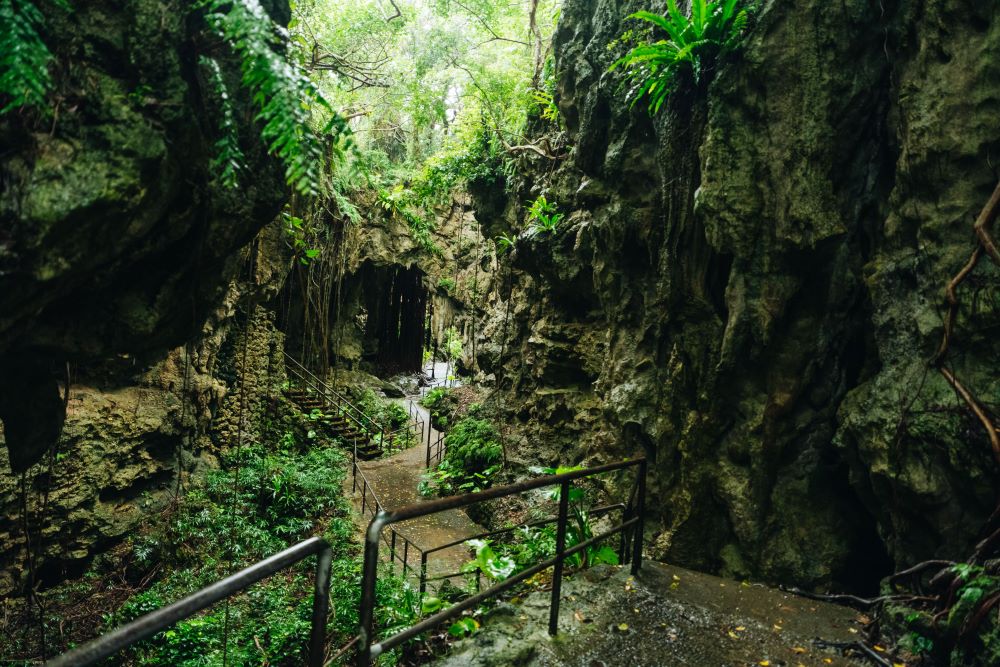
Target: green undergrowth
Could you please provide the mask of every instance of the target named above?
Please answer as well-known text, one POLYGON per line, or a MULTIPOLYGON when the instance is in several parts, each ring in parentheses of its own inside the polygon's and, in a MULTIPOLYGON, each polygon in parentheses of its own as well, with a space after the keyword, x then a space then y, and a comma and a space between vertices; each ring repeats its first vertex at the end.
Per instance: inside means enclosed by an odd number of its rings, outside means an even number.
MULTIPOLYGON (((364 389, 358 396, 357 406, 379 425, 384 425, 386 433, 394 433, 392 444, 393 449, 405 448, 416 444, 417 438, 413 430, 404 428, 411 419, 406 409, 398 403, 382 398, 373 389, 364 389)), ((379 437, 380 433, 374 433, 373 437, 379 437)))
MULTIPOLYGON (((327 627, 328 647, 336 651, 357 633, 362 563, 361 545, 342 486, 350 461, 336 443, 316 436, 308 419, 298 416, 265 427, 264 443, 246 445, 223 454, 220 468, 207 471, 170 509, 152 518, 115 553, 115 563, 105 559, 82 578, 49 595, 49 647, 74 605, 85 604, 86 599, 117 584, 108 580, 124 574, 127 597, 110 600, 90 617, 90 627, 79 628, 72 640, 79 641, 109 630, 177 600, 236 571, 316 534, 332 545, 331 610, 327 627)), ((166 665, 184 667, 219 665, 305 665, 311 618, 315 558, 309 558, 259 583, 242 594, 187 619, 106 661, 106 665, 166 665)), ((415 619, 416 593, 388 568, 378 579, 376 620, 382 633, 407 626, 415 619)), ((395 656, 388 655, 378 664, 395 664, 395 656)), ((65 641, 59 650, 70 648, 74 641, 65 641)))
POLYGON ((454 421, 455 413, 459 406, 459 400, 452 390, 442 387, 432 389, 422 398, 421 403, 430 412, 432 424, 437 430, 445 430, 454 421))
POLYGON ((425 474, 419 489, 422 495, 438 495, 443 496, 480 491, 490 486, 495 475, 502 466, 503 452, 498 433, 491 423, 479 416, 480 410, 470 408, 469 415, 456 423, 445 438, 444 458, 437 467, 425 474))
POLYGON ((945 666, 950 667, 990 667, 1000 664, 1000 619, 996 608, 1000 605, 1000 578, 994 564, 989 568, 973 564, 959 563, 949 567, 939 587, 945 592, 936 598, 902 588, 889 590, 889 594, 914 593, 916 598, 888 602, 878 615, 881 628, 892 648, 913 667, 945 666))

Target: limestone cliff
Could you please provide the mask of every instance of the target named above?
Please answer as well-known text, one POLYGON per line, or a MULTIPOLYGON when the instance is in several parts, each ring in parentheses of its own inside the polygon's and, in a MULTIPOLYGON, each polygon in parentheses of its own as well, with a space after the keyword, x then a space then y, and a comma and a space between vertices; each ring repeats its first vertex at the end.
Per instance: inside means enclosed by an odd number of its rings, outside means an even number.
MULTIPOLYGON (((570 158, 548 177, 549 164, 517 184, 501 220, 483 224, 523 229, 523 201, 539 190, 569 214, 555 235, 520 239, 512 259, 512 313, 506 323, 504 302, 493 310, 480 345, 480 363, 489 371, 507 334, 509 412, 521 424, 520 457, 591 463, 644 453, 652 459, 655 555, 695 568, 789 582, 869 588, 894 565, 965 554, 994 506, 1000 478, 982 427, 930 361, 941 338, 945 286, 973 249, 972 221, 995 187, 1000 140, 1000 15, 994 4, 953 1, 761 2, 741 54, 727 60, 698 86, 684 86, 653 119, 639 105, 631 112, 608 68, 618 54, 609 44, 629 26, 624 17, 648 3, 566 0, 555 39, 558 103, 574 145, 570 158)), ((996 268, 983 261, 963 294, 949 366, 994 414, 1000 392, 998 347, 988 333, 1000 323, 996 268)))
MULTIPOLYGON (((265 152, 253 126, 251 104, 244 94, 233 95, 241 136, 253 175, 235 192, 214 184, 210 166, 221 105, 198 62, 198 54, 215 53, 193 2, 167 3, 133 0, 111 3, 79 0, 68 13, 46 4, 46 39, 56 53, 54 109, 47 119, 27 110, 0 119, 0 287, 0 419, 5 423, 11 468, 19 472, 38 459, 57 436, 63 413, 54 378, 62 378, 65 361, 91 362, 126 353, 153 360, 195 336, 222 299, 239 266, 239 251, 274 217, 287 196, 280 168, 265 152)), ((288 21, 288 2, 265 3, 277 21, 288 21)), ((219 54, 235 92, 239 65, 219 54)))

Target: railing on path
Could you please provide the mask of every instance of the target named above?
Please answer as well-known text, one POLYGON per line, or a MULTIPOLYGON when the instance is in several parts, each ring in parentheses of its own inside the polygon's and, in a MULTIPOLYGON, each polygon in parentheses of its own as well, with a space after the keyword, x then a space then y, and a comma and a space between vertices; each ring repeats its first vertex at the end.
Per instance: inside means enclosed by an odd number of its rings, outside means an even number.
MULTIPOLYGON (((425 426, 423 420, 416 411, 411 400, 408 410, 409 419, 404 425, 394 430, 389 430, 385 420, 377 421, 352 402, 344 395, 319 378, 291 355, 285 352, 286 369, 290 377, 304 387, 312 390, 328 405, 332 407, 335 411, 353 424, 359 432, 367 434, 380 454, 394 451, 396 443, 404 443, 403 434, 411 431, 419 443, 423 441, 425 426)), ((356 438, 353 447, 357 451, 356 438)))
POLYGON ((431 467, 435 467, 439 465, 443 459, 444 455, 446 435, 442 432, 438 432, 437 437, 432 440, 430 429, 428 433, 426 452, 426 463, 425 467, 429 470, 431 467))
MULTIPOLYGON (((390 549, 389 562, 393 564, 400 563, 404 577, 415 570, 415 563, 418 559, 423 563, 427 562, 422 551, 414 542, 392 528, 389 536, 381 535, 381 539, 390 549), (402 547, 402 554, 398 551, 397 543, 402 547), (411 552, 414 560, 414 564, 410 564, 411 552)), ((361 509, 362 515, 371 516, 373 520, 384 508, 371 485, 357 461, 356 457, 353 465, 354 473, 352 485, 352 492, 357 493, 360 485, 362 502, 361 509)))
MULTIPOLYGON (((468 574, 462 571, 445 574, 439 574, 432 577, 428 576, 428 564, 431 556, 439 552, 465 543, 471 540, 480 540, 494 538, 498 536, 508 534, 523 528, 534 528, 558 522, 560 517, 556 516, 533 521, 502 529, 485 532, 428 548, 421 551, 421 560, 419 586, 420 601, 422 601, 429 583, 450 579, 468 574)), ((623 511, 623 521, 627 520, 631 505, 623 503, 616 503, 587 510, 588 517, 593 518, 601 517, 615 511, 623 511)), ((628 543, 628 534, 624 530, 620 535, 620 543, 618 552, 619 562, 626 565, 629 561, 628 543)), ((476 574, 476 590, 479 591, 480 581, 479 570, 476 574)))
MULTIPOLYGON (((642 563, 642 535, 645 511, 646 459, 638 459, 543 477, 476 493, 410 505, 391 512, 385 510, 359 468, 365 497, 370 493, 373 503, 364 502, 365 512, 373 515, 366 533, 359 634, 339 650, 331 660, 336 660, 357 644, 357 665, 366 667, 381 654, 425 632, 550 567, 554 567, 549 624, 550 635, 557 632, 563 565, 565 559, 616 534, 624 536, 620 551, 627 556, 629 542, 626 533, 631 533, 631 573, 637 573, 642 563), (559 510, 557 521, 556 555, 455 604, 386 639, 373 643, 375 594, 380 542, 384 542, 390 547, 390 560, 402 562, 404 573, 411 569, 408 564, 411 549, 421 555, 422 571, 426 577, 426 556, 415 545, 392 528, 388 539, 383 530, 396 523, 536 489, 560 485, 559 510), (570 483, 577 479, 636 467, 636 483, 621 524, 566 549, 570 483), (401 543, 404 555, 397 556, 401 543)), ((50 667, 86 667, 144 639, 313 555, 317 555, 308 661, 308 667, 320 667, 325 664, 325 634, 329 608, 330 570, 332 555, 330 544, 314 536, 202 589, 179 601, 156 610, 47 662, 50 667)), ((620 510, 619 504, 596 509, 591 512, 620 510)), ((433 552, 461 542, 454 542, 428 551, 433 552)), ((553 522, 548 518, 535 525, 553 522)))
POLYGON ((549 634, 557 634, 563 566, 565 559, 616 534, 632 533, 631 573, 638 573, 642 559, 642 535, 645 512, 645 483, 647 464, 645 457, 633 460, 543 477, 476 493, 413 504, 393 511, 378 510, 369 525, 366 535, 360 616, 360 640, 358 646, 357 663, 358 667, 368 667, 373 659, 384 653, 493 597, 550 567, 554 567, 550 605, 549 634), (380 544, 384 530, 393 524, 549 486, 560 486, 555 556, 535 565, 426 618, 412 626, 378 642, 374 642, 374 607, 380 544), (627 508, 622 522, 598 535, 567 548, 566 539, 569 510, 570 485, 574 480, 636 467, 635 508, 627 508))
POLYGON ((93 664, 131 645, 148 638, 167 627, 247 588, 256 583, 313 555, 318 555, 315 579, 308 663, 308 667, 320 667, 324 666, 325 632, 329 608, 330 568, 332 557, 330 545, 320 538, 313 537, 238 572, 174 603, 156 610, 45 663, 49 667, 82 667, 93 664))

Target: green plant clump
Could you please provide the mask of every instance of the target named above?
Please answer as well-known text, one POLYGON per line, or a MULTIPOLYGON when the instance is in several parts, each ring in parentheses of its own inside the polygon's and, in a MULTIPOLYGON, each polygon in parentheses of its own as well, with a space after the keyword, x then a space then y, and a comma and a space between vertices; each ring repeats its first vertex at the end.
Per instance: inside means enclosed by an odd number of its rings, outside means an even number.
MULTIPOLYGON (((22 107, 45 108, 46 99, 53 85, 49 69, 53 56, 40 34, 45 28, 45 18, 39 9, 29 0, 0 0, 0 105, 0 116, 22 107)), ((67 11, 71 8, 65 0, 54 0, 54 4, 67 11)))
POLYGON ((545 233, 554 233, 560 221, 564 218, 564 214, 558 212, 558 208, 554 202, 549 202, 544 195, 540 195, 531 205, 528 212, 530 224, 528 230, 529 235, 533 236, 545 233))
POLYGON ((627 92, 633 106, 641 98, 648 97, 648 110, 651 115, 656 114, 670 93, 676 89, 681 73, 689 72, 698 82, 704 70, 711 66, 719 57, 736 49, 748 21, 747 0, 692 0, 690 18, 681 13, 675 0, 667 0, 667 12, 665 16, 642 10, 633 14, 629 18, 642 20, 664 31, 668 38, 637 46, 613 64, 609 71, 622 67, 627 69, 626 79, 631 86, 627 92))
POLYGON ((503 452, 497 432, 487 420, 469 416, 457 422, 445 439, 445 453, 442 462, 433 470, 426 474, 420 485, 420 492, 424 495, 446 495, 475 492, 489 487, 496 472, 500 469, 503 458, 503 452))

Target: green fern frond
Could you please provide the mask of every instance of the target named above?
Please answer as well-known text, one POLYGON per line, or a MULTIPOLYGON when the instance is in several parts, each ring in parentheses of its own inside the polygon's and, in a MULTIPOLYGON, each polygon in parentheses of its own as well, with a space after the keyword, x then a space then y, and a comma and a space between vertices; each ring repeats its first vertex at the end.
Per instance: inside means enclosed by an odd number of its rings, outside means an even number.
MULTIPOLYGON (((47 97, 53 85, 49 70, 53 56, 40 35, 45 25, 44 16, 30 0, 0 0, 0 101, 5 102, 0 110, 0 116, 22 107, 45 109, 47 97)), ((61 0, 56 4, 65 10, 70 6, 61 0)))
POLYGON ((233 108, 218 62, 214 59, 202 56, 199 60, 200 64, 208 69, 210 79, 215 93, 220 102, 221 114, 219 123, 220 137, 215 144, 216 153, 211 165, 223 187, 235 188, 239 181, 239 174, 246 169, 245 157, 240 146, 233 108))
MULTIPOLYGON (((261 136, 269 151, 281 161, 285 168, 285 181, 302 195, 315 195, 319 193, 324 152, 322 136, 312 126, 314 110, 321 109, 336 118, 335 114, 318 89, 298 67, 290 63, 278 50, 287 33, 274 23, 257 0, 206 0, 206 22, 241 58, 242 85, 249 91, 258 111, 255 120, 261 124, 261 136)), ((332 120, 323 130, 337 129, 338 125, 332 120)))
POLYGON ((700 80, 703 68, 716 58, 737 48, 748 22, 747 0, 692 0, 690 18, 682 14, 675 0, 666 0, 667 12, 663 15, 642 11, 632 14, 628 18, 644 21, 664 31, 669 39, 638 45, 612 64, 609 72, 622 67, 626 68, 626 83, 631 85, 627 93, 633 107, 639 99, 647 98, 649 114, 656 114, 668 96, 677 87, 676 79, 682 70, 690 71, 696 82, 700 80))

